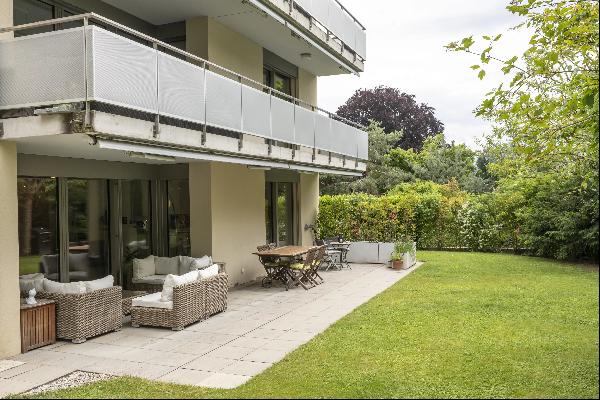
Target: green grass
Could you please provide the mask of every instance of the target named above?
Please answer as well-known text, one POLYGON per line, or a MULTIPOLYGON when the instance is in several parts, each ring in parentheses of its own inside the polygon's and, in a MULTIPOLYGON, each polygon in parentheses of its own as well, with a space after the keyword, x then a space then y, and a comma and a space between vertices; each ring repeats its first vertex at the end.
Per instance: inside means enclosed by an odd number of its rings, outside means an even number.
POLYGON ((21 256, 19 259, 19 269, 20 275, 24 275, 29 274, 36 273, 40 272, 40 255, 35 255, 33 256, 21 256))
POLYGON ((598 310, 598 268, 532 258, 506 255, 465 253, 421 252, 418 257, 427 264, 354 312, 262 374, 236 390, 216 390, 151 382, 140 379, 120 378, 75 389, 51 393, 47 397, 147 398, 166 397, 186 398, 203 397, 247 398, 268 397, 298 398, 337 397, 364 398, 441 397, 598 398, 598 310))

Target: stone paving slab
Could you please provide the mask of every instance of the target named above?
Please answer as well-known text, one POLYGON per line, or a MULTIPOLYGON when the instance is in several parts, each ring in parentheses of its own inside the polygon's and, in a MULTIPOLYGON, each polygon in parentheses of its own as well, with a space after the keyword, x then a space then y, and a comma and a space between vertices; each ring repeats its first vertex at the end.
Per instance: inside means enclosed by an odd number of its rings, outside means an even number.
POLYGON ((132 328, 128 320, 121 331, 107 334, 78 345, 64 341, 5 360, 0 360, 0 397, 30 390, 78 370, 118 376, 133 376, 168 382, 217 388, 234 388, 247 382, 323 331, 357 307, 383 291, 416 269, 419 265, 409 270, 395 271, 380 265, 354 265, 351 270, 323 272, 325 283, 307 291, 297 287, 287 291, 281 287, 263 288, 257 285, 231 290, 228 299, 228 310, 207 320, 194 324, 179 332, 158 328, 132 328))

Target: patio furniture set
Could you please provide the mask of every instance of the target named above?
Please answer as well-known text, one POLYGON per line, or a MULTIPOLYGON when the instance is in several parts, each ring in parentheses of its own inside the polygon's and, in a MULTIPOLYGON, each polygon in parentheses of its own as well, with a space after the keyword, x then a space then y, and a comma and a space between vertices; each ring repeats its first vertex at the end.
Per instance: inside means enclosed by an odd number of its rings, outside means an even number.
MULTIPOLYGON (((142 290, 124 290, 119 286, 114 286, 114 279, 112 275, 94 281, 61 283, 49 280, 42 274, 34 274, 20 277, 20 294, 24 298, 31 289, 35 289, 37 293, 37 304, 26 304, 25 299, 21 301, 21 314, 22 336, 28 344, 24 351, 54 342, 54 337, 71 341, 75 343, 83 343, 89 338, 121 329, 124 316, 131 315, 131 323, 133 327, 145 326, 164 327, 180 331, 186 326, 227 309, 228 275, 224 272, 224 263, 215 263, 211 260, 208 266, 197 270, 191 262, 187 264, 188 272, 180 275, 172 274, 165 275, 162 284, 156 280, 154 284, 145 284, 142 290), (31 332, 39 332, 41 326, 51 334, 37 338, 32 336, 31 332), (35 317, 27 316, 35 313, 35 317)), ((134 260, 134 264, 141 262, 145 260, 134 260)))
POLYGON ((265 269, 267 275, 262 281, 262 287, 269 287, 276 281, 281 282, 288 291, 291 286, 300 286, 306 290, 315 287, 325 281, 319 273, 320 269, 326 271, 332 268, 341 269, 350 267, 346 260, 346 256, 350 243, 339 241, 332 241, 316 240, 316 246, 287 246, 277 247, 274 243, 258 246, 256 254, 265 269))

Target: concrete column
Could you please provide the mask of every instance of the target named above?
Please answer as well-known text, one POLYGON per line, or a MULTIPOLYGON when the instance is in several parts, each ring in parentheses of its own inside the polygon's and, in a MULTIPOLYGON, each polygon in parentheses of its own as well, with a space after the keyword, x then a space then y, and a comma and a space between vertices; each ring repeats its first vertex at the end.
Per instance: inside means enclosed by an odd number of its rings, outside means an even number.
MULTIPOLYGON (((7 27, 13 25, 13 0, 0 0, 0 27, 7 27)), ((5 33, 0 35, 0 40, 13 37, 13 33, 5 33)))
POLYGON ((298 86, 298 98, 308 103, 313 105, 317 105, 317 76, 299 67, 298 86))
POLYGON ((189 168, 190 202, 190 235, 193 257, 211 255, 214 260, 226 262, 231 285, 249 282, 265 273, 257 258, 252 252, 256 251, 256 246, 264 243, 266 235, 265 226, 265 182, 264 171, 249 169, 245 166, 221 163, 190 163, 189 168))
POLYGON ((300 213, 299 220, 301 233, 300 237, 302 245, 307 246, 312 245, 315 239, 312 230, 304 230, 305 225, 311 225, 315 223, 319 207, 319 174, 300 174, 299 193, 299 209, 300 213))
POLYGON ((2 296, 0 303, 0 359, 20 353, 20 322, 19 289, 18 281, 19 273, 18 215, 17 178, 17 152, 16 143, 0 140, 0 292, 2 296))
POLYGON ((211 197, 211 164, 207 162, 196 162, 189 164, 189 186, 190 208, 190 231, 191 253, 193 257, 201 257, 205 255, 212 255, 212 220, 211 197))

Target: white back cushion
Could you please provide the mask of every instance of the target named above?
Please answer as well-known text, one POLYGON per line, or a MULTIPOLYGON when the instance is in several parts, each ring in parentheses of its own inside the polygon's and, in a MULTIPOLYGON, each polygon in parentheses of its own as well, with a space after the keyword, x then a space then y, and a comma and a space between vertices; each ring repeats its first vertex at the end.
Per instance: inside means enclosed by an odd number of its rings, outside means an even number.
POLYGON ((34 288, 38 293, 43 291, 43 285, 44 275, 41 273, 34 273, 36 274, 23 275, 19 276, 19 283, 20 291, 26 293, 30 290, 34 288))
POLYGON ((84 282, 80 282, 62 283, 52 281, 44 278, 43 283, 43 287, 45 292, 59 294, 81 294, 86 293, 86 287, 84 282))
POLYGON ((191 271, 192 271, 191 266, 194 260, 196 260, 192 257, 186 256, 179 256, 179 275, 182 275, 191 271))
POLYGON ((155 269, 155 265, 154 256, 151 255, 143 259, 138 259, 134 258, 133 263, 133 278, 142 278, 146 276, 154 275, 156 274, 155 269))
POLYGON ((198 271, 192 271, 188 273, 180 276, 170 274, 166 276, 161 296, 161 301, 166 302, 173 301, 173 288, 184 284, 196 281, 198 278, 198 271))
POLYGON ((104 289, 113 287, 114 283, 114 277, 111 275, 109 275, 103 278, 91 281, 87 281, 83 282, 86 288, 86 292, 92 292, 96 290, 104 289))
POLYGON ((219 267, 218 264, 214 264, 209 267, 198 271, 198 279, 202 280, 203 279, 207 279, 218 275, 219 271, 219 267))
POLYGON ((177 275, 179 274, 179 257, 155 257, 156 275, 166 275, 170 274, 177 275))
POLYGON ((190 267, 190 270, 201 270, 205 269, 209 267, 213 264, 212 262, 212 258, 206 255, 200 258, 194 259, 190 267))

